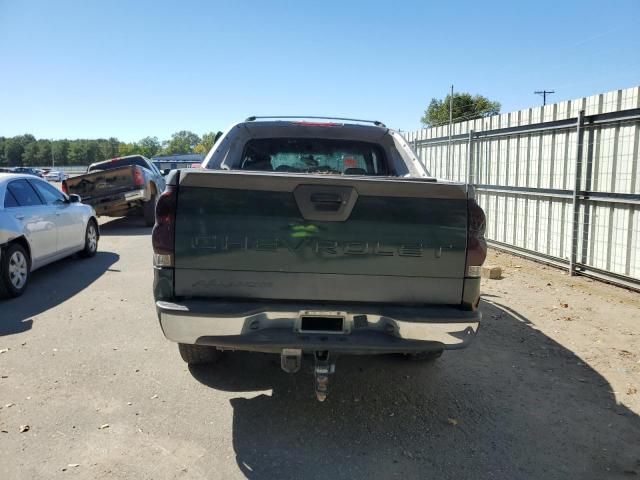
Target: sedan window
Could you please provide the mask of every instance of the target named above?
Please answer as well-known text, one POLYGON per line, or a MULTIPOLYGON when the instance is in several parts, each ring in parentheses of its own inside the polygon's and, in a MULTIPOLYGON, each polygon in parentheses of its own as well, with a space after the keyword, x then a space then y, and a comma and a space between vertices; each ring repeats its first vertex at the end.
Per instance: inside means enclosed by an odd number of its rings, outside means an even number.
POLYGON ((42 181, 32 181, 32 183, 40 195, 45 201, 49 205, 66 203, 66 199, 63 193, 54 187, 42 181))
POLYGON ((15 207, 19 206, 15 198, 11 192, 7 189, 5 193, 4 206, 6 208, 15 207))
POLYGON ((40 198, 28 181, 24 179, 16 180, 10 182, 7 187, 8 191, 13 195, 19 206, 29 206, 42 205, 42 202, 40 198))

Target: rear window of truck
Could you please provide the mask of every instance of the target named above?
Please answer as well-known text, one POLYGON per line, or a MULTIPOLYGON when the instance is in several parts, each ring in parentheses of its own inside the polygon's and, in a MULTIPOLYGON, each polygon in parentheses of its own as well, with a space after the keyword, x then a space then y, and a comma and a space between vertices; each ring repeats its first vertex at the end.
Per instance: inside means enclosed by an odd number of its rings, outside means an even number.
POLYGON ((334 174, 384 176, 389 175, 386 159, 380 146, 372 143, 346 140, 298 138, 270 138, 266 139, 253 139, 248 141, 245 146, 240 165, 241 170, 334 174))
POLYGON ((145 160, 141 157, 131 157, 129 158, 115 159, 97 164, 92 165, 88 168, 87 172, 101 171, 114 169, 126 166, 135 165, 145 168, 149 169, 149 166, 145 160))

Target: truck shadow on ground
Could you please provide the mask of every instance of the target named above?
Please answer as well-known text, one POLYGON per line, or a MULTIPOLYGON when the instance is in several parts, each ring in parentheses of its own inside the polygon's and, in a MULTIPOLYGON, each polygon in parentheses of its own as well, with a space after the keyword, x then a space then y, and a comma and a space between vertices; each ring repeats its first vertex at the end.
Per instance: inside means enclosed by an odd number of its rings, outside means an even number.
POLYGON ((102 236, 133 236, 150 235, 151 233, 152 227, 145 226, 143 218, 138 216, 131 216, 129 217, 121 217, 106 221, 100 225, 100 232, 102 236))
POLYGON ((27 289, 23 295, 17 298, 0 300, 0 336, 15 334, 29 330, 33 323, 33 317, 62 303, 87 287, 105 273, 120 258, 116 253, 99 251, 94 257, 87 259, 81 259, 74 256, 55 262, 33 272, 27 289))
MULTIPOLYGON (((640 474, 640 417, 617 402, 607 381, 567 348, 548 338, 526 319, 496 303, 482 302, 484 323, 474 343, 467 350, 447 352, 432 364, 413 363, 398 357, 340 357, 326 403, 316 402, 313 392, 312 359, 306 357, 302 372, 291 376, 280 371, 278 356, 242 353, 229 354, 215 367, 191 367, 192 376, 207 386, 231 392, 253 392, 271 389, 271 394, 243 395, 230 401, 233 408, 233 443, 238 467, 250 479, 293 478, 488 478, 603 479, 640 474)), ((216 406, 203 406, 204 413, 216 406)))

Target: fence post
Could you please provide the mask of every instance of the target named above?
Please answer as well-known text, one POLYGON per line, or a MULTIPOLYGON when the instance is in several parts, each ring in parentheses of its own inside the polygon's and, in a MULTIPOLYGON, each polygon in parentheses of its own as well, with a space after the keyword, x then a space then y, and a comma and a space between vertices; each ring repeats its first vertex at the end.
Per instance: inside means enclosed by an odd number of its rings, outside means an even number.
POLYGON ((472 150, 473 144, 473 134, 474 132, 471 128, 468 135, 467 154, 466 178, 466 189, 468 193, 468 188, 471 183, 472 174, 473 154, 472 150))
POLYGON ((577 255, 578 234, 579 224, 579 194, 581 186, 582 168, 583 145, 584 133, 584 110, 580 110, 578 114, 576 128, 576 147, 575 170, 575 174, 573 194, 573 214, 569 273, 571 276, 575 275, 575 267, 577 255))

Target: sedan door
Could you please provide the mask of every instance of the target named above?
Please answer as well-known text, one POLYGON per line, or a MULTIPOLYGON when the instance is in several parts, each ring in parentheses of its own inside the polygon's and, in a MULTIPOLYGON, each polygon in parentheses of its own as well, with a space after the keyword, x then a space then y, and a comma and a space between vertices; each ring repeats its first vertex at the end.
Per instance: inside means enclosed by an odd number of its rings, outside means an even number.
POLYGON ((82 210, 77 203, 70 203, 62 192, 53 186, 42 180, 33 179, 28 181, 33 185, 44 202, 51 207, 55 215, 55 221, 58 232, 58 239, 57 252, 60 254, 67 252, 78 251, 84 244, 85 228, 82 210))
POLYGON ((45 204, 31 185, 25 178, 10 181, 7 186, 7 192, 5 196, 5 208, 7 212, 15 217, 22 226, 25 235, 30 245, 32 267, 36 268, 46 262, 48 258, 55 256, 57 249, 57 232, 54 212, 51 207, 45 204))

